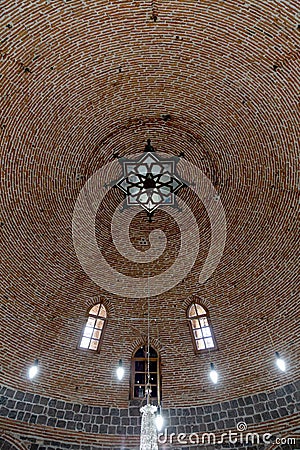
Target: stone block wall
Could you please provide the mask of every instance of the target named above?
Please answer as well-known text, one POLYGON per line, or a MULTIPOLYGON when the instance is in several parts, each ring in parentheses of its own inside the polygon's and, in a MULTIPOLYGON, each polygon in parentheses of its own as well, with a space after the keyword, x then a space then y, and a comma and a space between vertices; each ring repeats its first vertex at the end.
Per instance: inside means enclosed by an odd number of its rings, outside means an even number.
MULTIPOLYGON (((37 424, 62 429, 104 434, 138 435, 140 431, 140 414, 138 405, 127 408, 103 407, 83 405, 46 397, 37 394, 27 393, 3 386, 0 391, 1 396, 0 417, 5 417, 32 424, 37 424)), ((237 423, 243 421, 248 425, 260 423, 286 417, 300 411, 300 382, 294 382, 268 393, 261 393, 215 404, 211 404, 181 408, 169 408, 162 410, 170 433, 178 433, 207 432, 217 430, 234 429, 237 423)))
MULTIPOLYGON (((0 430, 4 429, 2 423, 11 424, 18 424, 17 429, 18 433, 22 436, 22 425, 26 424, 31 430, 37 427, 36 436, 41 430, 49 429, 54 442, 56 434, 68 445, 82 435, 89 436, 99 444, 102 436, 123 437, 136 443, 139 437, 141 417, 138 405, 132 405, 127 408, 120 408, 105 406, 94 406, 68 402, 27 392, 23 392, 6 386, 0 386, 0 430)), ((172 433, 176 436, 183 434, 187 436, 192 434, 215 433, 219 436, 225 431, 237 432, 239 422, 255 432, 256 428, 260 431, 263 423, 265 432, 271 433, 273 441, 276 436, 273 425, 283 421, 287 430, 295 429, 295 417, 300 425, 300 380, 276 389, 271 392, 264 392, 218 403, 187 407, 162 409, 167 431, 167 441, 162 435, 161 442, 170 444, 169 437, 172 433)), ((60 440, 52 445, 50 440, 41 439, 48 444, 36 444, 35 439, 28 444, 31 450, 58 449, 60 440)), ((85 450, 83 442, 78 448, 85 450)), ((117 447, 111 446, 106 449, 117 449, 117 447)), ((173 438, 173 442, 177 442, 178 446, 177 438, 173 438)), ((26 433, 22 438, 26 440, 26 433)), ((189 450, 185 444, 184 449, 189 450)), ((32 439, 29 434, 27 438, 32 439)))

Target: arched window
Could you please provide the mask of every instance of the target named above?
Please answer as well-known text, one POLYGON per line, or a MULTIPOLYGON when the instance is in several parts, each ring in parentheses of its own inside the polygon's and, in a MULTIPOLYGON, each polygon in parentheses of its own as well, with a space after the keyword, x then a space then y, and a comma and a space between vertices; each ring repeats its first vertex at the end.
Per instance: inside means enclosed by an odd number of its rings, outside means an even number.
POLYGON ((190 326, 194 347, 196 354, 204 350, 208 350, 213 349, 217 347, 215 339, 213 332, 211 322, 208 313, 204 307, 197 303, 193 303, 188 310, 188 315, 190 326))
MULTIPOLYGON (((137 350, 134 354, 132 360, 131 383, 131 399, 143 399, 145 396, 145 391, 147 383, 148 365, 148 351, 147 353, 148 346, 144 345, 137 350)), ((155 349, 150 346, 149 349, 149 363, 150 383, 152 392, 151 394, 151 398, 160 401, 160 375, 159 358, 157 353, 155 349)))
POLYGON ((107 314, 106 310, 103 304, 98 303, 91 308, 89 312, 88 318, 81 337, 80 341, 79 348, 89 350, 95 351, 99 351, 100 347, 100 344, 106 322, 107 314))

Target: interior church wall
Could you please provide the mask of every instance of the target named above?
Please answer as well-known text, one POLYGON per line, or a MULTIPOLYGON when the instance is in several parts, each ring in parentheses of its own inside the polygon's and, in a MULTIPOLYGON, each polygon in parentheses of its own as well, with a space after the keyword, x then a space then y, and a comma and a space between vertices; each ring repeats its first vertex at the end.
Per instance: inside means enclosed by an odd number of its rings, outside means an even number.
MULTIPOLYGON (((1 429, 13 430, 17 428, 17 433, 26 436, 26 430, 30 432, 27 437, 37 436, 40 434, 41 440, 47 428, 48 440, 58 441, 56 436, 60 436, 63 442, 72 442, 83 439, 81 446, 85 445, 83 436, 90 440, 91 445, 96 445, 104 441, 102 445, 108 444, 110 439, 120 441, 125 437, 127 446, 131 439, 134 446, 140 437, 140 419, 139 402, 127 408, 120 408, 105 406, 92 406, 74 403, 27 392, 23 392, 9 387, 1 386, 0 392, 1 396, 0 415, 4 421, 1 429)), ((275 390, 242 397, 222 402, 189 407, 163 409, 166 433, 161 438, 162 443, 169 440, 171 435, 178 436, 183 434, 188 436, 194 433, 200 436, 204 433, 215 433, 216 439, 220 439, 222 434, 227 431, 237 432, 238 423, 245 423, 249 431, 273 434, 273 440, 280 432, 294 431, 297 421, 297 413, 300 409, 300 381, 288 384, 275 390)), ((37 450, 35 442, 31 450, 37 450)), ((172 437, 172 442, 176 442, 176 437, 172 437)))

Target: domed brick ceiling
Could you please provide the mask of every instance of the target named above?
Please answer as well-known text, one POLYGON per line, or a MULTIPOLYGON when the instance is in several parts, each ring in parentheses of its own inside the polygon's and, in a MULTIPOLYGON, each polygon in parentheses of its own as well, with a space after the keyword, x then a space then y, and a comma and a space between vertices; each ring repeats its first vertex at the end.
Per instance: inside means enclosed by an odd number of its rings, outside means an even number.
MULTIPOLYGON (((200 250, 192 271, 170 290, 151 298, 151 337, 159 348, 162 360, 162 393, 165 406, 180 406, 215 402, 273 389, 299 377, 299 303, 297 286, 298 206, 296 170, 299 153, 299 82, 300 20, 296 2, 174 1, 42 1, 26 2, 5 2, 1 28, 1 174, 2 179, 1 256, 2 291, 1 298, 1 379, 8 387, 91 405, 128 406, 130 358, 136 346, 143 342, 147 333, 147 298, 126 298, 107 291, 93 282, 83 270, 77 258, 72 239, 72 218, 76 200, 88 179, 98 170, 115 160, 113 154, 124 156, 141 153, 148 137, 156 150, 175 156, 184 151, 184 160, 202 170, 214 185, 225 212, 227 227, 225 248, 220 263, 210 278, 203 284, 197 282, 211 242, 211 226, 205 207, 189 187, 182 189, 179 195, 191 208, 199 227, 200 250), (218 351, 195 356, 186 319, 186 309, 195 295, 208 308, 218 344, 218 351), (106 303, 109 318, 100 354, 92 354, 76 349, 88 308, 99 299, 106 303), (27 381, 26 372, 35 357, 41 360, 41 372, 34 382, 27 381), (211 385, 207 376, 210 358, 217 365, 221 382, 217 387, 211 385), (288 371, 283 375, 274 368, 274 350, 280 351, 287 361, 288 371), (125 382, 117 383, 114 373, 119 358, 123 358, 126 370, 125 382)), ((168 241, 163 257, 149 265, 128 262, 113 245, 110 229, 111 219, 123 193, 113 189, 103 201, 97 215, 97 242, 110 265, 127 276, 145 277, 163 272, 177 260, 180 244, 180 231, 176 219, 159 209, 150 225, 144 212, 135 217, 130 228, 131 241, 138 250, 149 250, 149 232, 157 228, 163 229, 168 241), (147 246, 140 245, 141 238, 146 238, 147 246)))

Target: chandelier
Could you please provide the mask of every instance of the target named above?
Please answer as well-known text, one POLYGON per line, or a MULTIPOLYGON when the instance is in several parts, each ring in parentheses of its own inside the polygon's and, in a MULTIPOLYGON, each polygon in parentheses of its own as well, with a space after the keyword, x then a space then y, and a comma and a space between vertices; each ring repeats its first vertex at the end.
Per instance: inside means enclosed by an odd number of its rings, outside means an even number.
POLYGON ((155 210, 161 205, 176 206, 175 195, 182 186, 187 186, 176 173, 176 165, 178 161, 178 157, 172 157, 165 159, 157 155, 151 144, 151 140, 149 138, 145 147, 144 153, 138 160, 131 160, 124 158, 119 158, 122 165, 123 173, 122 178, 114 184, 126 194, 126 206, 140 206, 145 209, 150 221, 155 210))
POLYGON ((147 383, 145 389, 146 404, 139 409, 142 415, 141 427, 140 444, 140 450, 158 450, 158 438, 157 431, 160 431, 163 425, 163 419, 161 415, 160 393, 158 388, 158 394, 157 392, 158 400, 158 407, 152 404, 151 403, 151 393, 152 395, 150 372, 150 294, 149 273, 148 276, 148 303, 147 326, 147 383))
POLYGON ((140 441, 140 450, 158 450, 158 446, 157 429, 155 419, 155 414, 157 410, 157 406, 151 405, 149 401, 146 402, 148 403, 139 410, 142 414, 141 432, 140 441))

